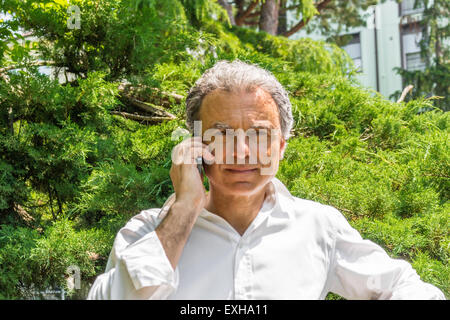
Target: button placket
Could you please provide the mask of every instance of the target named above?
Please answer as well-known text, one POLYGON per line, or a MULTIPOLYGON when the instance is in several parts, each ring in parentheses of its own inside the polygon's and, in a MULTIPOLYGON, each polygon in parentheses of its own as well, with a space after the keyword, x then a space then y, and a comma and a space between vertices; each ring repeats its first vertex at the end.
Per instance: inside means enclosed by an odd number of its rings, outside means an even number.
POLYGON ((243 277, 242 281, 243 285, 243 295, 245 299, 250 299, 251 297, 251 293, 250 288, 251 290, 251 284, 252 268, 250 255, 246 252, 243 257, 243 273, 242 271, 243 277))
POLYGON ((250 279, 252 275, 252 269, 251 260, 248 252, 245 252, 246 247, 245 244, 245 239, 241 238, 236 247, 235 260, 235 299, 249 299, 251 296, 250 287, 251 283, 250 279))
POLYGON ((240 245, 241 242, 239 240, 236 244, 234 259, 235 263, 234 264, 234 283, 235 299, 241 299, 241 294, 240 289, 241 291, 240 282, 240 245))

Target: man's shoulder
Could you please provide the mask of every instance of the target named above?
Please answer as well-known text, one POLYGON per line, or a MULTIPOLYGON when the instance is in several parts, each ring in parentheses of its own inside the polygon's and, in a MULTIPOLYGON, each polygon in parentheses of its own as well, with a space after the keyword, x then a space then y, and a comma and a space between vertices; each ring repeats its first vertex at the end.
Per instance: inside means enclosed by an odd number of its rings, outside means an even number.
POLYGON ((160 222, 158 217, 160 210, 159 208, 152 208, 148 209, 142 210, 140 212, 129 219, 120 229, 116 235, 114 242, 114 251, 119 252, 125 248, 129 245, 137 241, 146 235, 155 230, 160 222))
POLYGON ((337 208, 317 201, 306 199, 294 196, 280 180, 274 179, 273 181, 282 209, 289 212, 291 217, 295 219, 299 219, 303 217, 307 217, 325 222, 333 223, 333 220, 338 219, 342 214, 337 208))
POLYGON ((138 213, 131 217, 126 223, 119 231, 119 233, 124 233, 128 234, 133 233, 133 234, 141 236, 156 229, 160 222, 159 215, 161 208, 150 208, 148 209, 142 210, 138 213))
POLYGON ((313 210, 326 211, 330 211, 337 210, 335 207, 328 205, 322 203, 317 201, 296 197, 292 195, 292 198, 295 203, 296 207, 304 209, 313 210))
POLYGON ((319 223, 332 227, 335 225, 337 219, 341 219, 343 216, 341 212, 336 208, 330 205, 324 204, 320 202, 312 200, 292 196, 292 207, 293 215, 294 219, 298 219, 302 217, 307 217, 316 221, 319 223))

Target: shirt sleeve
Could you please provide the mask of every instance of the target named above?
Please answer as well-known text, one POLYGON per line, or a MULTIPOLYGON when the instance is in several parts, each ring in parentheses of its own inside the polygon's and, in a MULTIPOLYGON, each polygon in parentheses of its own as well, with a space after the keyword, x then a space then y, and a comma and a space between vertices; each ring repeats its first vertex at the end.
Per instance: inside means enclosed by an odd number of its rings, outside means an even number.
POLYGON ((330 265, 329 284, 329 291, 338 294, 347 299, 384 299, 401 300, 405 299, 412 300, 445 300, 444 294, 436 287, 428 283, 423 282, 409 263, 403 260, 390 258, 381 247, 369 240, 364 240, 356 230, 352 228, 343 215, 334 208, 334 214, 335 244, 330 265))
POLYGON ((167 257, 155 230, 158 224, 156 216, 160 210, 152 209, 143 211, 131 219, 118 233, 115 239, 113 247, 109 257, 105 272, 97 277, 90 290, 87 299, 165 299, 178 288, 178 269, 174 270, 167 257))

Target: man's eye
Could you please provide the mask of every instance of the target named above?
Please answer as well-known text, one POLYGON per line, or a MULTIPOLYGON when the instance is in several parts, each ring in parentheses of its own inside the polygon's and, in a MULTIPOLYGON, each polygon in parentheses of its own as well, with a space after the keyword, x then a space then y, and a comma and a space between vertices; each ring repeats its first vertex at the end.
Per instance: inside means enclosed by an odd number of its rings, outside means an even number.
POLYGON ((249 137, 255 137, 259 135, 259 133, 255 130, 250 130, 245 134, 249 137))
POLYGON ((269 137, 270 135, 270 131, 265 129, 258 129, 256 135, 257 133, 258 137, 269 137))

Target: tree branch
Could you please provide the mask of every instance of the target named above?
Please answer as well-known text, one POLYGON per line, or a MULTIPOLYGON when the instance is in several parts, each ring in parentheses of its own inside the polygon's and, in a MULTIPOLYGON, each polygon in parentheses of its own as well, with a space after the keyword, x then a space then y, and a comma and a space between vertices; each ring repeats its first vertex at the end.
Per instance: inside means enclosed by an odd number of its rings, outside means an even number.
POLYGON ((172 114, 166 111, 148 103, 147 103, 126 95, 126 94, 122 93, 120 97, 121 101, 127 104, 130 104, 141 109, 142 110, 147 112, 152 113, 158 116, 170 119, 174 119, 177 117, 172 114))
POLYGON ((169 92, 161 91, 157 88, 152 88, 152 90, 159 92, 163 95, 173 98, 174 98, 177 103, 180 103, 184 98, 184 96, 174 93, 169 92))
POLYGON ((399 103, 403 102, 406 97, 406 95, 415 87, 412 85, 407 85, 409 86, 405 87, 402 93, 400 98, 397 101, 397 103, 399 103))
POLYGON ((28 225, 35 221, 35 220, 20 204, 14 203, 13 206, 14 211, 15 211, 20 218, 28 225))
POLYGON ((309 21, 311 19, 306 20, 306 23, 302 18, 302 20, 289 30, 283 33, 282 36, 287 37, 288 37, 295 33, 305 26, 309 21))
POLYGON ((135 114, 126 113, 126 112, 111 111, 110 113, 114 115, 119 115, 125 118, 135 120, 152 122, 153 123, 157 123, 161 122, 165 120, 171 120, 174 118, 166 117, 162 117, 146 116, 135 114))
MULTIPOLYGON (((294 26, 289 30, 283 33, 282 36, 288 37, 292 35, 298 31, 306 25, 311 19, 312 18, 310 18, 305 21, 303 18, 301 21, 300 21, 294 26)), ((319 13, 325 9, 327 5, 332 1, 330 0, 324 0, 317 4, 316 9, 319 13)))
POLYGON ((235 18, 236 25, 241 26, 244 22, 245 20, 257 6, 259 3, 259 1, 258 0, 254 0, 247 8, 242 14, 238 14, 235 18))
MULTIPOLYGON (((136 91, 140 90, 141 89, 149 89, 157 92, 164 96, 172 98, 178 103, 180 103, 184 98, 184 96, 174 93, 162 91, 160 90, 161 89, 148 87, 141 85, 137 87, 132 86, 129 84, 123 82, 118 86, 119 91, 124 91, 127 95, 131 96, 135 96, 136 91)), ((146 100, 144 99, 140 98, 143 100, 146 100)))

